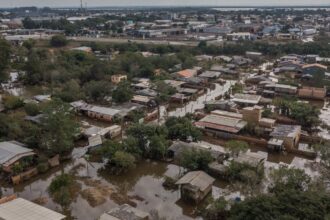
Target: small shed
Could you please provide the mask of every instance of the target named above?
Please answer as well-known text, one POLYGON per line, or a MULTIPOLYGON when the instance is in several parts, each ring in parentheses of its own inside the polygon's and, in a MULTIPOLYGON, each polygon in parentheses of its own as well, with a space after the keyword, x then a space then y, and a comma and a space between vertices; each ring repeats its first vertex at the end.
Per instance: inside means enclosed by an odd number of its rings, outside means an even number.
POLYGON ((215 180, 214 178, 210 176, 206 173, 202 171, 193 171, 188 173, 181 178, 175 184, 180 186, 181 197, 186 200, 190 200, 195 202, 196 203, 197 203, 203 200, 212 190, 212 186, 215 180))
POLYGON ((99 220, 148 220, 149 218, 149 214, 145 212, 130 206, 131 205, 125 204, 111 210, 110 211, 105 213, 100 216, 99 220))

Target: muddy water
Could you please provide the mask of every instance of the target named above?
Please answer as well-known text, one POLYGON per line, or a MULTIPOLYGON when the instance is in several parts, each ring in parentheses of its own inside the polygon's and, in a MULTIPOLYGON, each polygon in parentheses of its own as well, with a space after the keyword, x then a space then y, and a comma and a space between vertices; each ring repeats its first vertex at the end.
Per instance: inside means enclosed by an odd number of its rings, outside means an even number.
MULTIPOLYGON (((47 188, 54 177, 62 172, 70 172, 74 171, 77 181, 82 185, 82 190, 93 187, 83 180, 89 177, 93 180, 98 180, 100 185, 106 186, 111 188, 111 194, 106 196, 106 201, 102 204, 94 207, 85 200, 80 194, 72 203, 68 214, 80 220, 90 220, 97 219, 102 213, 111 209, 123 203, 128 203, 133 205, 142 210, 149 212, 153 210, 157 210, 160 216, 164 216, 168 219, 194 219, 196 207, 179 200, 180 195, 178 190, 166 190, 162 185, 165 176, 169 176, 173 177, 178 175, 182 170, 179 166, 157 162, 142 162, 133 170, 120 176, 110 175, 107 170, 100 171, 99 169, 104 165, 100 163, 88 163, 84 158, 65 164, 61 167, 54 170, 45 175, 40 176, 14 188, 3 186, 2 189, 4 195, 10 195, 15 193, 19 196, 29 200, 33 200, 42 197, 46 197, 47 201, 44 206, 61 212, 62 210, 60 206, 53 202, 48 193, 47 188)), ((224 191, 220 188, 226 185, 222 183, 216 183, 214 187, 214 194, 220 195, 224 191)))

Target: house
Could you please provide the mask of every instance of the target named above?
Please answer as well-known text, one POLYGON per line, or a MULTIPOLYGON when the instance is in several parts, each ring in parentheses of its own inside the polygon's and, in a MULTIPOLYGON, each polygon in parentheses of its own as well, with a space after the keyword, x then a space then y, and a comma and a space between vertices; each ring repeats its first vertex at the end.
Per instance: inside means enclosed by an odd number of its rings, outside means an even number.
POLYGON ((188 78, 197 76, 198 71, 195 69, 187 69, 180 71, 175 74, 180 78, 188 78))
POLYGON ((235 33, 227 34, 227 40, 235 41, 242 40, 253 40, 255 39, 255 35, 248 32, 239 32, 235 33))
POLYGON ((301 126, 297 125, 277 125, 274 129, 270 134, 271 137, 276 139, 283 140, 283 145, 287 151, 288 150, 295 148, 299 143, 301 132, 301 126))
POLYGON ((263 164, 266 159, 267 158, 263 155, 257 153, 251 152, 245 152, 247 153, 242 153, 237 156, 238 157, 233 158, 233 162, 234 161, 237 163, 243 164, 247 164, 256 168, 263 164))
POLYGON ((239 113, 231 112, 220 110, 215 110, 210 112, 212 113, 210 114, 215 115, 227 117, 239 119, 242 119, 243 117, 243 115, 239 113))
POLYGON ((208 131, 212 131, 230 133, 235 134, 242 130, 247 124, 247 122, 241 119, 233 118, 224 116, 220 116, 211 114, 206 116, 197 122, 195 122, 195 126, 205 129, 208 131))
POLYGON ((206 71, 204 72, 197 77, 199 77, 204 78, 208 80, 213 80, 217 79, 221 76, 221 72, 211 71, 206 71))
POLYGON ((232 101, 239 105, 246 106, 256 105, 260 102, 261 98, 261 96, 259 95, 244 94, 240 93, 236 93, 233 98, 232 101))
POLYGON ((131 206, 127 204, 124 204, 120 206, 111 210, 108 212, 104 213, 100 216, 99 220, 146 220, 150 219, 149 216, 149 214, 145 212, 131 206))
POLYGON ((298 97, 303 98, 313 99, 324 100, 324 99, 326 96, 327 92, 326 88, 307 87, 301 87, 303 88, 298 89, 298 97))
POLYGON ((91 53, 92 52, 92 48, 91 47, 83 46, 82 46, 80 47, 73 48, 70 50, 75 51, 79 51, 87 53, 91 53))
POLYGON ((212 190, 212 186, 215 180, 215 179, 204 172, 202 171, 193 171, 188 173, 178 180, 175 184, 180 186, 181 197, 186 200, 191 200, 197 203, 203 200, 212 190))
POLYGON ((205 55, 197 55, 199 56, 195 56, 195 59, 198 61, 212 61, 213 60, 213 56, 205 55))
POLYGON ((138 95, 134 95, 132 99, 131 98, 131 102, 139 104, 150 107, 156 107, 157 105, 156 101, 152 98, 147 96, 138 95))
POLYGON ((6 142, 0 142, 0 165, 5 172, 11 172, 12 168, 15 164, 19 164, 20 160, 21 160, 28 157, 34 156, 36 154, 31 149, 24 147, 24 144, 14 141, 8 141, 6 142))
POLYGON ((267 146, 267 148, 274 151, 283 151, 284 149, 284 144, 283 146, 284 141, 280 139, 272 138, 268 141, 267 146))
POLYGON ((112 121, 114 117, 118 114, 119 114, 120 110, 111 108, 110 107, 106 107, 91 105, 87 105, 80 109, 89 117, 106 121, 112 121))
POLYGON ((127 75, 119 74, 115 74, 117 75, 112 75, 111 78, 111 82, 115 84, 118 84, 123 81, 127 80, 127 75))
POLYGON ((103 138, 113 138, 121 134, 121 127, 118 125, 114 125, 109 127, 104 128, 96 126, 92 126, 83 130, 83 135, 88 138, 96 135, 100 135, 103 138))
POLYGON ((1 199, 0 202, 0 219, 3 220, 63 220, 67 217, 55 211, 54 211, 29 201, 22 198, 16 198, 16 196, 9 196, 11 197, 6 197, 1 199))
POLYGON ((227 111, 235 111, 237 107, 237 105, 233 102, 229 100, 213 100, 205 102, 204 103, 206 108, 217 110, 216 109, 227 111))

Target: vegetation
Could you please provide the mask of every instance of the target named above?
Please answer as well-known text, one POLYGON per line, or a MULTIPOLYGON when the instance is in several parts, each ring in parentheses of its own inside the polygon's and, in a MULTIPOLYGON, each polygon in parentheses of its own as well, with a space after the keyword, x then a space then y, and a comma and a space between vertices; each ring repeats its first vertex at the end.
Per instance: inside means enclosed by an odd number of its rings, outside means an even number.
POLYGON ((78 127, 75 121, 68 105, 59 100, 55 99, 56 100, 51 101, 47 107, 44 112, 45 116, 42 121, 42 129, 43 133, 41 139, 40 147, 48 153, 48 154, 53 155, 58 154, 63 155, 69 153, 73 149, 75 136, 78 134, 78 127))
POLYGON ((189 140, 194 141, 199 141, 202 135, 201 131, 192 124, 190 119, 187 117, 178 118, 174 117, 169 117, 165 124, 168 129, 168 137, 171 139, 178 139, 183 141, 187 141, 189 140))
POLYGON ((60 175, 55 177, 52 181, 48 188, 48 190, 50 194, 53 198, 55 202, 59 204, 63 207, 68 207, 71 203, 78 193, 78 189, 80 188, 79 184, 75 182, 74 177, 69 174, 64 174, 64 173, 60 175))
POLYGON ((24 109, 27 114, 31 116, 35 116, 39 114, 41 110, 40 106, 38 104, 34 103, 28 103, 24 105, 24 109))
POLYGON ((56 35, 52 37, 50 41, 50 45, 54 47, 62 47, 67 45, 67 41, 65 35, 56 35))
POLYGON ((129 101, 133 96, 133 92, 130 87, 130 84, 126 82, 121 82, 118 86, 113 92, 112 95, 113 101, 115 101, 117 103, 123 103, 129 101))
POLYGON ((213 161, 213 159, 210 152, 209 151, 197 150, 193 150, 187 150, 183 151, 181 156, 180 159, 180 165, 190 170, 207 170, 208 168, 208 164, 213 161))
POLYGON ((10 55, 11 53, 11 49, 10 45, 6 40, 2 39, 0 39, 0 82, 1 82, 7 79, 7 75, 5 70, 6 70, 9 64, 10 55))
POLYGON ((228 150, 230 153, 232 157, 238 157, 240 153, 245 152, 249 149, 249 146, 247 142, 234 140, 229 140, 231 141, 227 141, 225 145, 228 150))
POLYGON ((24 106, 23 100, 19 97, 13 96, 5 96, 3 99, 3 103, 6 110, 14 110, 20 108, 24 106))

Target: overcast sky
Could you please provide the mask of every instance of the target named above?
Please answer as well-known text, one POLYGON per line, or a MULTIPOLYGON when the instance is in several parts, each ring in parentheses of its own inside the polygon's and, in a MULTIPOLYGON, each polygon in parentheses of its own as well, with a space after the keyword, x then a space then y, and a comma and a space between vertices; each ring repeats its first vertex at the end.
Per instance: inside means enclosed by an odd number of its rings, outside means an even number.
MULTIPOLYGON (((286 5, 330 5, 330 0, 83 0, 84 4, 87 3, 88 6, 192 6, 205 5, 236 6, 242 5, 246 6, 267 5, 267 6, 286 5)), ((0 0, 0 7, 11 7, 32 6, 45 7, 43 6, 55 7, 76 6, 77 8, 80 4, 80 0, 0 0)))

